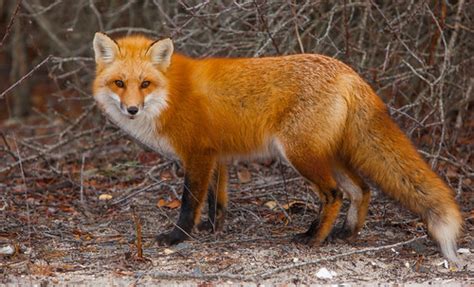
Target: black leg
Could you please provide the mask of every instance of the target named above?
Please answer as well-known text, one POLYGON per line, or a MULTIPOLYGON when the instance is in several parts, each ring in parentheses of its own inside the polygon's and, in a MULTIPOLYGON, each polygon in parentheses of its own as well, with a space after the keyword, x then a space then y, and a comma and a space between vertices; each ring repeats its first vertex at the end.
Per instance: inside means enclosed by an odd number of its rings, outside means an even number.
POLYGON ((189 238, 196 221, 200 219, 200 215, 202 204, 205 198, 211 177, 211 173, 215 166, 215 159, 203 153, 196 152, 193 156, 183 161, 186 172, 183 191, 182 202, 179 218, 176 225, 171 232, 161 234, 157 236, 158 243, 164 245, 172 245, 183 241, 189 238))
POLYGON ((191 233, 192 229, 194 225, 194 210, 196 207, 194 203, 196 201, 191 199, 192 195, 190 191, 191 189, 189 177, 185 176, 181 208, 179 218, 176 225, 171 232, 159 234, 156 238, 159 244, 168 245, 173 245, 181 242, 187 239, 191 233))
POLYGON ((208 190, 208 218, 200 223, 198 227, 199 230, 204 230, 214 232, 222 230, 225 218, 227 202, 227 173, 225 165, 220 165, 214 172, 213 178, 208 190))

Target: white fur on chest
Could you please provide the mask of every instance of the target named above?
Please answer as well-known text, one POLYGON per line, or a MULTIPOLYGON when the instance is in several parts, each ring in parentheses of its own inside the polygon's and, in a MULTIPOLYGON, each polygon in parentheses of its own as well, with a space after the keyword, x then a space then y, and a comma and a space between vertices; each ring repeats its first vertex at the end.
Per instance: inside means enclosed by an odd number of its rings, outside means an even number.
POLYGON ((167 106, 166 97, 166 93, 160 93, 152 94, 147 96, 143 110, 133 119, 121 112, 118 100, 118 96, 110 92, 105 91, 97 94, 96 98, 103 110, 111 120, 129 135, 144 145, 165 156, 173 158, 176 157, 175 151, 166 137, 158 133, 157 122, 159 115, 167 106))
POLYGON ((157 152, 167 157, 174 156, 174 151, 171 145, 166 137, 160 136, 157 132, 155 119, 142 115, 139 116, 134 119, 130 119, 121 115, 117 117, 115 114, 108 113, 112 118, 114 122, 128 134, 143 144, 157 152))

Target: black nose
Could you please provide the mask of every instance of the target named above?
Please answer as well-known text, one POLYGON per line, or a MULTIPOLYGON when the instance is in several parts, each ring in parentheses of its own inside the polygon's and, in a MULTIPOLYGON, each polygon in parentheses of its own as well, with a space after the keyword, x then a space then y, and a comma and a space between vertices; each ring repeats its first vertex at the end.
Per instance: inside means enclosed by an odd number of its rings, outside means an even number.
POLYGON ((134 106, 130 106, 132 107, 128 107, 127 110, 129 114, 133 115, 137 114, 138 110, 139 111, 138 107, 134 106))

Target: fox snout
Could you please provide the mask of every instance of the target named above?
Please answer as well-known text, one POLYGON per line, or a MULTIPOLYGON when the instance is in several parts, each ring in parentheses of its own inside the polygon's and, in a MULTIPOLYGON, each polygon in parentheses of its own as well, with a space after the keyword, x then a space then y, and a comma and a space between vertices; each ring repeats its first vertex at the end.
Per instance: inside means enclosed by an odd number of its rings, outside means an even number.
POLYGON ((124 102, 121 101, 120 104, 120 108, 122 112, 123 113, 133 119, 134 117, 135 116, 136 116, 143 110, 144 106, 144 104, 140 104, 132 103, 128 104, 124 102))
POLYGON ((127 108, 127 112, 131 115, 134 115, 138 113, 139 112, 139 108, 136 106, 131 106, 127 108))

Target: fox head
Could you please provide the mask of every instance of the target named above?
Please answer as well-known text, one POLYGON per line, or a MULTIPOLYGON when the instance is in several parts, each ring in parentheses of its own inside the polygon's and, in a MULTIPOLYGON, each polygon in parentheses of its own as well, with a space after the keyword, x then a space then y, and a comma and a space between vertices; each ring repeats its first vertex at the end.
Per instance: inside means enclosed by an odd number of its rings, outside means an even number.
POLYGON ((93 44, 96 66, 96 76, 93 89, 95 98, 103 110, 113 117, 127 117, 131 119, 138 117, 155 116, 167 106, 167 81, 165 74, 171 62, 171 57, 173 53, 173 42, 169 39, 154 41, 142 36, 133 36, 121 38, 115 41, 103 33, 97 32, 94 37, 93 44))

